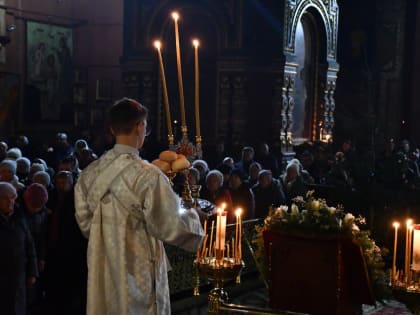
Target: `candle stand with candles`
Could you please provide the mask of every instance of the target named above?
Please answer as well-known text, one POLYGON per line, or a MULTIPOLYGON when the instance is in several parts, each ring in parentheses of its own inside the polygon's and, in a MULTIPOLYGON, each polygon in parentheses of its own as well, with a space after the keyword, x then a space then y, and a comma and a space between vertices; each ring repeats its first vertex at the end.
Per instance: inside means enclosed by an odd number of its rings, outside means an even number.
POLYGON ((200 275, 212 282, 214 287, 210 292, 208 297, 209 305, 208 314, 217 314, 221 304, 229 301, 228 295, 223 286, 227 281, 236 280, 236 283, 240 283, 240 273, 244 267, 244 263, 242 259, 242 210, 237 208, 236 212, 235 237, 232 237, 231 242, 226 241, 226 227, 227 213, 224 209, 225 205, 222 205, 222 207, 217 209, 216 227, 214 227, 215 221, 212 221, 211 228, 207 232, 207 221, 205 221, 204 226, 205 239, 201 248, 197 252, 196 258, 194 261, 194 266, 196 273, 194 295, 199 295, 198 289, 199 283, 199 275, 200 275))
POLYGON ((400 224, 394 221, 393 226, 395 230, 394 237, 394 246, 393 259, 390 282, 393 294, 395 298, 407 305, 412 311, 420 312, 420 224, 413 224, 413 220, 407 219, 405 226, 405 238, 404 261, 404 270, 397 270, 396 257, 397 256, 398 230, 400 224))

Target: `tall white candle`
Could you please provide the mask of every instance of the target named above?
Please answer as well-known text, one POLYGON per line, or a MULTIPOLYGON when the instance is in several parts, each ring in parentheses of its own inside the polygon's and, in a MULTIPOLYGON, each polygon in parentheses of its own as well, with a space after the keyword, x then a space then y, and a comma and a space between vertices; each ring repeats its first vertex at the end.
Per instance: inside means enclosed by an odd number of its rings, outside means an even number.
POLYGON ((180 102, 181 118, 181 126, 182 128, 186 128, 185 108, 184 103, 183 82, 182 74, 181 57, 180 46, 179 33, 178 24, 179 16, 178 12, 172 12, 172 17, 174 21, 175 31, 176 53, 177 64, 178 84, 180 102))
POLYGON ((159 61, 162 84, 164 101, 164 103, 166 120, 167 126, 168 136, 170 144, 173 144, 173 133, 171 124, 171 118, 169 104, 168 94, 166 80, 164 68, 163 60, 161 52, 161 43, 160 41, 156 41, 155 40, 154 45, 157 50, 159 61))
POLYGON ((225 211, 221 211, 221 209, 219 209, 217 217, 216 228, 217 233, 216 234, 216 245, 215 249, 223 251, 225 246, 226 228, 226 224, 227 214, 225 211))
POLYGON ((410 219, 409 218, 406 222, 406 231, 405 256, 404 274, 406 279, 406 281, 408 281, 409 269, 409 228, 412 224, 412 220, 410 219))
POLYGON ((393 259, 392 270, 391 279, 391 283, 395 281, 396 271, 396 264, 397 246, 398 233, 399 223, 394 221, 393 226, 395 228, 394 241, 394 246, 393 259))
POLYGON ((420 224, 417 224, 413 226, 414 230, 413 231, 413 255, 412 266, 412 270, 417 271, 417 272, 420 271, 420 224))
POLYGON ((197 140, 201 138, 200 118, 199 109, 199 66, 198 51, 199 43, 198 39, 194 39, 193 42, 194 50, 195 78, 195 110, 196 130, 196 134, 197 140))

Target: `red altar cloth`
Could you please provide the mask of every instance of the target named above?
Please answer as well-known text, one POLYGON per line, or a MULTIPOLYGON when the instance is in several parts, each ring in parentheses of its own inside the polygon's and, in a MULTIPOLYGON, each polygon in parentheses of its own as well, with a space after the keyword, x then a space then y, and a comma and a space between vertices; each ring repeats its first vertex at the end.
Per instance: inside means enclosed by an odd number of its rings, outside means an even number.
POLYGON ((356 314, 361 308, 361 304, 375 304, 364 259, 360 246, 350 239, 339 236, 311 236, 281 232, 265 231, 263 236, 269 264, 269 285, 270 307, 274 309, 280 309, 317 315, 338 314, 356 314))

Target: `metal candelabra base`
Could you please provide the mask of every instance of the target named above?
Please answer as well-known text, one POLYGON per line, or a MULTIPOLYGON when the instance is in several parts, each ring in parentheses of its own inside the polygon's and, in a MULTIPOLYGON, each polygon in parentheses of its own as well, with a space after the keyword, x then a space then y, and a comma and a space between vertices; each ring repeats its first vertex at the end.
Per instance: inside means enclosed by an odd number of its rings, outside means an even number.
POLYGON ((194 295, 199 295, 198 287, 199 283, 199 274, 213 283, 214 287, 210 292, 208 298, 208 314, 219 314, 219 310, 222 304, 230 302, 228 294, 224 289, 224 284, 228 281, 236 279, 236 283, 240 283, 240 274, 245 265, 243 261, 225 257, 221 259, 217 259, 213 257, 205 257, 194 261, 194 266, 196 270, 196 276, 197 278, 195 282, 194 295))

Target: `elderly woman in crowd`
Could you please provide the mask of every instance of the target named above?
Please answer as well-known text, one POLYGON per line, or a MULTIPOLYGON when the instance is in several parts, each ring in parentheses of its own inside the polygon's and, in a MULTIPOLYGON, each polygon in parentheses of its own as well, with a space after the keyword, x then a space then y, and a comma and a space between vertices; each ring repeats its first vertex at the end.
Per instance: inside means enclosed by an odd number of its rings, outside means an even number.
POLYGON ((18 179, 16 175, 17 165, 16 166, 16 161, 8 159, 1 161, 0 164, 0 181, 8 182, 9 183, 13 185, 17 191, 21 191, 24 187, 24 185, 18 181, 18 179))
POLYGON ((192 166, 195 168, 200 172, 200 179, 199 184, 203 186, 203 188, 206 184, 206 178, 207 174, 209 171, 209 167, 207 162, 203 160, 200 159, 193 161, 192 166))
POLYGON ((17 167, 16 174, 19 180, 22 184, 27 185, 28 183, 28 177, 30 170, 31 163, 29 159, 25 157, 21 157, 16 160, 17 167))
POLYGON ((293 199, 298 196, 306 196, 307 189, 301 176, 300 177, 300 172, 299 165, 295 163, 289 163, 286 168, 286 172, 281 177, 282 182, 283 186, 283 190, 286 198, 286 202, 289 206, 292 202, 292 198, 293 199))
POLYGON ((0 264, 0 306, 2 315, 26 315, 26 294, 27 288, 35 284, 38 273, 36 254, 33 239, 23 216, 15 212, 15 202, 17 195, 16 189, 10 183, 0 182, 0 251, 1 255, 0 264))
POLYGON ((201 195, 202 198, 211 202, 217 206, 219 206, 223 203, 227 204, 226 205, 226 209, 228 212, 232 210, 232 202, 230 194, 228 190, 223 187, 223 175, 220 171, 216 170, 212 170, 207 174, 206 179, 206 188, 201 195))
POLYGON ((274 179, 271 170, 266 170, 264 169, 259 172, 258 177, 258 183, 253 186, 252 190, 254 194, 255 202, 255 216, 259 218, 264 218, 268 215, 269 209, 272 205, 273 206, 277 207, 285 203, 285 196, 280 183, 278 180, 274 179))

